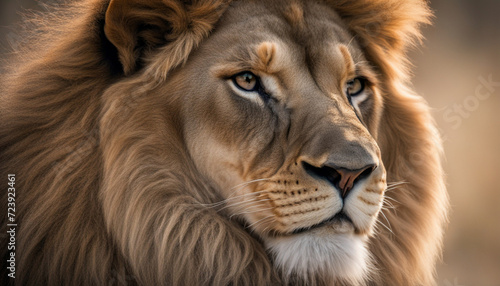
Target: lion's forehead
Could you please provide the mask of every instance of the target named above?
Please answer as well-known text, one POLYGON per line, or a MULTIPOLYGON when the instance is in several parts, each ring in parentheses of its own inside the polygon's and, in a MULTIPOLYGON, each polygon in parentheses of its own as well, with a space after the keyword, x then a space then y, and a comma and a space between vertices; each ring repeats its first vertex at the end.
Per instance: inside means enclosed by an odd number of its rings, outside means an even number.
POLYGON ((356 59, 362 56, 353 38, 335 11, 324 5, 310 1, 253 1, 249 3, 239 0, 236 5, 232 6, 224 15, 211 37, 214 44, 220 48, 219 52, 226 60, 233 60, 237 58, 251 57, 259 48, 262 43, 270 43, 275 45, 277 55, 281 60, 281 71, 294 67, 302 66, 316 77, 321 76, 340 77, 343 66, 344 58, 339 48, 341 44, 346 46, 356 59))

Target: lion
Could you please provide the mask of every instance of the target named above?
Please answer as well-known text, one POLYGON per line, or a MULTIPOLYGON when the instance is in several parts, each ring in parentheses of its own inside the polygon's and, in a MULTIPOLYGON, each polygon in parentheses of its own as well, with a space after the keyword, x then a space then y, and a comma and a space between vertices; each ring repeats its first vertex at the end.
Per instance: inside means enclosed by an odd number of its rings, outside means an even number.
MULTIPOLYGON (((29 21, 25 42, 16 47, 3 72, 0 112, 0 171, 2 179, 15 178, 15 187, 1 194, 3 207, 15 197, 15 268, 2 267, 3 286, 14 282, 18 285, 435 285, 435 263, 439 259, 448 203, 441 164, 441 142, 426 102, 411 89, 407 50, 421 42, 420 25, 428 24, 431 13, 424 0, 272 0, 193 0, 91 0, 65 5, 29 21), (15 280, 8 276, 14 270, 15 280)), ((11 256, 10 237, 1 237, 4 262, 11 256)), ((4 210, 1 225, 13 224, 4 210)))

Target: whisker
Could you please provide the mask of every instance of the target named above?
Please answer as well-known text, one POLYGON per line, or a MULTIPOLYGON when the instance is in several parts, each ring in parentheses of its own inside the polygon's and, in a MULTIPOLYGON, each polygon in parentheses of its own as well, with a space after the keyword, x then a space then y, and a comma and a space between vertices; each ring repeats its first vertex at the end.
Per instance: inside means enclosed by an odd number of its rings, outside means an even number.
POLYGON ((378 221, 379 223, 380 224, 384 227, 394 235, 394 234, 391 229, 386 226, 385 224, 380 221, 378 221))
MULTIPOLYGON (((261 201, 254 200, 250 200, 248 201, 242 202, 229 205, 224 208, 228 208, 234 206, 242 205, 242 207, 240 207, 244 210, 247 210, 255 208, 263 207, 262 204, 258 203, 261 201)), ((218 210, 219 211, 223 209, 218 210)))
POLYGON ((268 220, 273 218, 268 218, 268 219, 261 222, 260 223, 255 225, 254 228, 254 229, 258 227, 260 225, 264 224, 265 223, 269 223, 270 221, 271 220, 268 220))
POLYGON ((395 202, 401 204, 399 201, 389 196, 387 196, 383 197, 386 198, 395 202))
POLYGON ((266 190, 262 190, 262 191, 253 192, 240 195, 232 197, 229 197, 225 200, 234 200, 234 199, 243 197, 247 196, 256 195, 264 193, 268 193, 270 191, 266 190))
POLYGON ((236 196, 233 195, 238 192, 244 188, 246 186, 247 186, 252 183, 263 181, 270 180, 270 178, 264 178, 260 179, 257 179, 242 183, 235 186, 230 189, 235 191, 231 192, 227 198, 220 201, 214 203, 204 204, 198 204, 200 205, 211 208, 220 206, 225 204, 233 200, 240 199, 244 197, 267 192, 267 190, 249 193, 236 196))
POLYGON ((396 209, 396 207, 389 201, 384 201, 382 206, 387 208, 396 209), (387 206, 385 205, 386 203, 387 205, 387 206))
POLYGON ((397 182, 391 182, 387 183, 387 187, 392 187, 401 185, 405 184, 409 184, 408 182, 404 181, 401 181, 397 182))
POLYGON ((206 204, 202 204, 200 205, 211 207, 216 207, 222 205, 231 201, 249 196, 256 195, 268 192, 267 190, 263 190, 263 191, 254 192, 240 195, 222 200, 218 202, 206 204))
POLYGON ((273 217, 274 217, 274 215, 271 215, 267 216, 245 227, 248 228, 249 228, 256 224, 261 222, 267 219, 269 219, 273 217))
POLYGON ((233 214, 229 217, 230 219, 234 216, 236 216, 244 214, 248 214, 255 213, 267 210, 269 210, 273 209, 272 207, 270 208, 263 208, 262 210, 262 208, 255 210, 251 211, 247 211, 234 214, 233 214))
POLYGON ((355 38, 355 36, 353 36, 350 40, 347 45, 347 47, 350 47, 351 44, 355 38))
POLYGON ((381 209, 389 212, 395 209, 396 208, 386 206, 382 206, 381 209))
POLYGON ((255 204, 260 200, 258 200, 255 198, 250 198, 250 199, 237 202, 234 202, 230 203, 219 209, 217 210, 219 211, 232 207, 241 205, 250 204, 255 204))
POLYGON ((270 227, 272 225, 269 225, 265 228, 264 229, 262 232, 262 233, 266 233, 270 227))
POLYGON ((228 198, 230 198, 234 195, 233 194, 239 191, 245 187, 252 183, 263 181, 270 180, 270 178, 265 178, 261 179, 257 179, 242 183, 235 186, 230 189, 231 190, 237 189, 236 190, 229 194, 228 198))
POLYGON ((394 190, 398 190, 399 189, 403 190, 405 189, 400 187, 402 186, 398 185, 394 185, 396 186, 393 186, 386 188, 384 192, 386 192, 384 193, 390 192, 394 190))
POLYGON ((397 207, 389 201, 385 200, 383 202, 382 209, 384 209, 388 211, 389 212, 394 213, 392 214, 397 215, 397 207))
POLYGON ((245 207, 244 211, 245 209, 245 211, 252 210, 252 209, 266 207, 266 206, 261 205, 263 204, 257 204, 261 201, 257 201, 256 200, 255 205, 252 205, 248 207, 245 207))
POLYGON ((270 201, 271 199, 258 200, 254 198, 251 200, 250 200, 239 202, 233 204, 229 204, 218 210, 219 211, 226 209, 230 207, 232 207, 240 205, 247 203, 252 203, 261 202, 270 201))
POLYGON ((391 190, 396 189, 402 187, 402 185, 395 185, 393 186, 388 187, 387 186, 386 191, 388 190, 391 190))
POLYGON ((264 178, 260 179, 257 179, 242 183, 235 186, 230 189, 232 190, 239 187, 248 185, 249 184, 260 181, 270 180, 270 178, 264 178))
POLYGON ((379 212, 381 213, 387 222, 389 227, 389 229, 390 227, 392 231, 392 227, 390 223, 390 222, 386 216, 383 211, 379 212))

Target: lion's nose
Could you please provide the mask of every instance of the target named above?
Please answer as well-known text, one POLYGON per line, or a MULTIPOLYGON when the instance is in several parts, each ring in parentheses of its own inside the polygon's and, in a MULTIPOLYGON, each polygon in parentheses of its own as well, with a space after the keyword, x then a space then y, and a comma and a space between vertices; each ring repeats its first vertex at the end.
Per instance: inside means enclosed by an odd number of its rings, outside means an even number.
POLYGON ((356 182, 363 178, 367 177, 375 170, 376 166, 373 164, 364 167, 364 168, 356 170, 352 170, 341 168, 334 169, 336 172, 340 174, 340 180, 337 185, 337 187, 341 192, 344 199, 353 187, 356 182))
POLYGON ((321 167, 316 167, 309 164, 303 161, 303 166, 307 172, 311 175, 328 181, 334 185, 340 193, 341 197, 345 199, 353 188, 356 183, 362 179, 367 177, 377 168, 377 164, 370 164, 363 167, 359 169, 353 170, 333 165, 324 165, 321 167))

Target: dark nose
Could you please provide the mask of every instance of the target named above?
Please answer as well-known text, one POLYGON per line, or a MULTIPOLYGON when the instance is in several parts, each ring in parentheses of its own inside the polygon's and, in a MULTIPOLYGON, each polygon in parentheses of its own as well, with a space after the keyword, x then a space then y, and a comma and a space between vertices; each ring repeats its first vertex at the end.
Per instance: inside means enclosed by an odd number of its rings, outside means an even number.
POLYGON ((311 175, 320 179, 324 179, 328 181, 334 185, 340 192, 342 198, 346 198, 356 183, 365 178, 369 176, 378 166, 374 164, 370 164, 363 167, 359 169, 353 170, 333 165, 324 165, 321 167, 316 167, 309 164, 303 161, 303 166, 307 172, 311 175))

